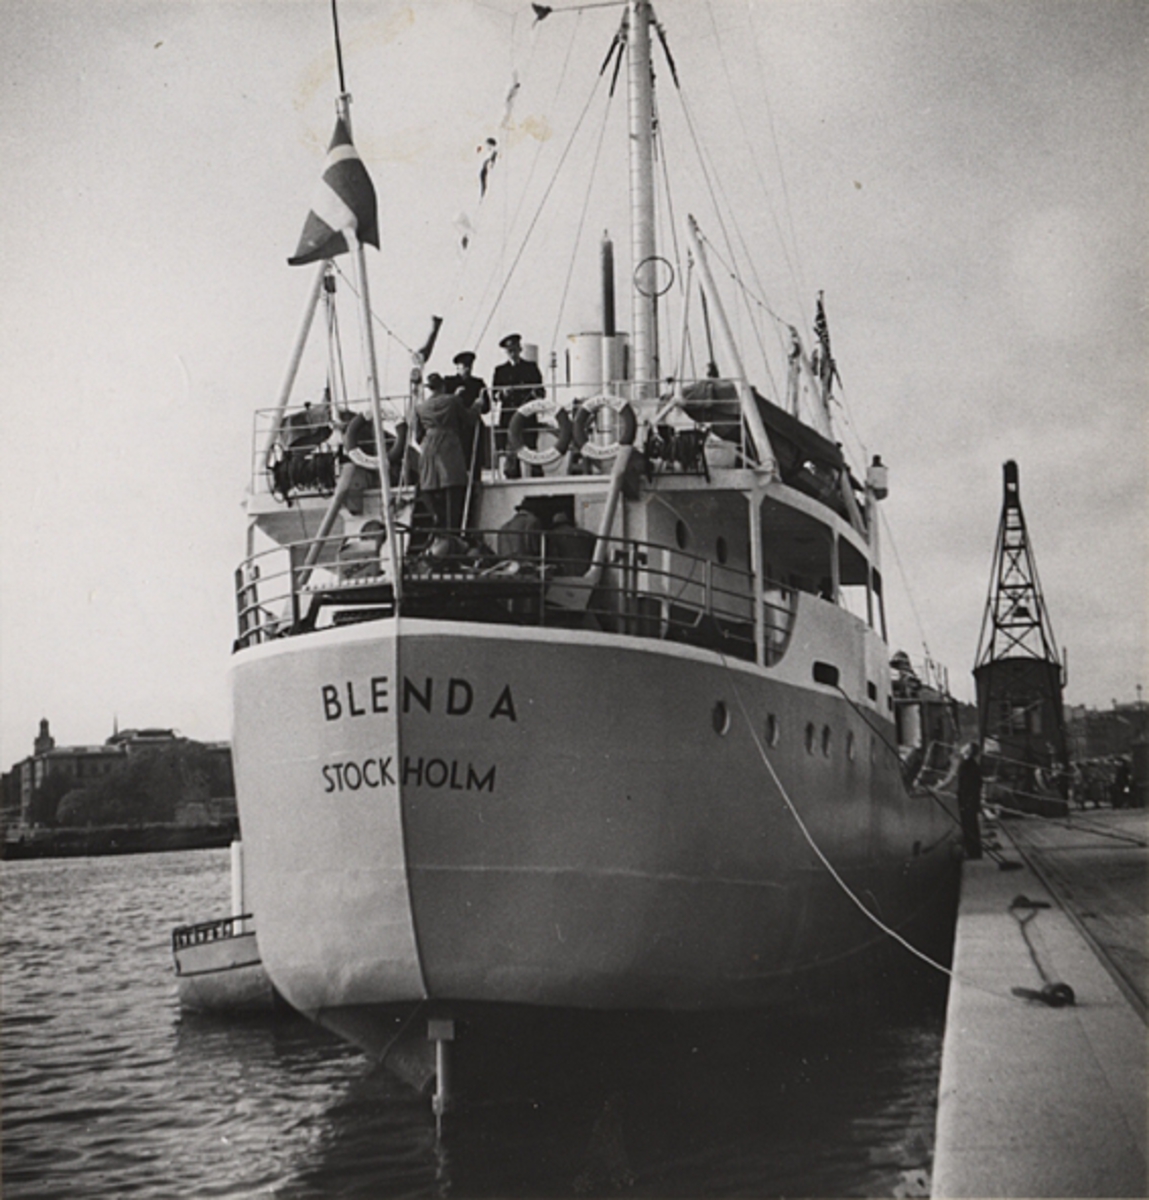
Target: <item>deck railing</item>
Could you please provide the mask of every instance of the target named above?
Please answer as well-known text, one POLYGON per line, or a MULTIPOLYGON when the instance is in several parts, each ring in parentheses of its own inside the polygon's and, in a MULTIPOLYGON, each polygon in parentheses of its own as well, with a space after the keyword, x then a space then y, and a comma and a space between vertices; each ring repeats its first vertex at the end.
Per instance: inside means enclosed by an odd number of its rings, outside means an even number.
POLYGON ((250 929, 245 928, 245 923, 253 920, 252 914, 249 913, 175 928, 172 933, 172 950, 177 951, 193 946, 252 933, 250 929))
MULTIPOLYGON (((569 533, 530 531, 513 535, 518 544, 508 546, 506 530, 468 530, 465 539, 430 530, 399 527, 403 578, 399 607, 404 615, 487 623, 582 628, 617 634, 685 642, 772 664, 784 655, 794 618, 795 592, 781 583, 766 580, 761 593, 763 638, 760 655, 756 637, 753 574, 661 545, 613 537, 600 547, 589 532, 577 557, 573 557, 569 533)), ((397 609, 391 575, 391 556, 381 531, 368 537, 334 537, 275 547, 252 556, 235 572, 239 649, 278 637, 306 634, 317 629, 394 615, 397 609)))
MULTIPOLYGON (((371 406, 367 399, 356 399, 336 409, 326 402, 257 411, 253 430, 252 489, 255 494, 275 494, 286 500, 301 496, 324 496, 334 493, 341 465, 347 461, 348 431, 355 416, 370 418, 371 406)), ((738 411, 733 381, 707 380, 689 384, 642 403, 643 415, 651 418, 650 456, 654 470, 707 470, 702 447, 709 442, 714 460, 730 466, 746 460, 748 435, 738 411), (711 397, 691 394, 706 391, 711 397)), ((563 445, 561 458, 543 468, 550 473, 595 469, 595 449, 610 443, 617 434, 619 415, 604 404, 593 423, 587 422, 589 450, 584 458, 566 441, 580 410, 595 396, 608 396, 624 401, 636 384, 577 385, 554 383, 544 384, 546 410, 532 416, 524 428, 526 447, 544 452, 563 445)), ((478 454, 489 479, 501 477, 507 463, 509 430, 496 397, 489 413, 476 428, 476 441, 470 451, 478 454)), ((388 396, 381 401, 381 413, 388 438, 413 425, 411 397, 388 396)), ((402 454, 412 472, 418 455, 413 445, 402 454)), ((392 482, 402 479, 400 463, 392 464, 392 482)))

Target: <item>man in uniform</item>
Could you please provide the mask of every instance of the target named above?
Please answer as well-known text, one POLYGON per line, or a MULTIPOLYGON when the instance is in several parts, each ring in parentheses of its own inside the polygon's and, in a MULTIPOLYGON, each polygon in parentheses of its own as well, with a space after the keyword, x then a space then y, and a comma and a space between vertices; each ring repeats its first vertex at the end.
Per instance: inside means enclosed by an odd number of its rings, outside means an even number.
MULTIPOLYGON (((522 339, 517 332, 505 336, 498 344, 507 354, 507 361, 496 366, 493 378, 494 397, 500 402, 499 428, 502 432, 501 442, 505 447, 508 431, 516 410, 528 401, 546 396, 542 376, 537 364, 522 357, 522 339)), ((504 478, 520 478, 521 466, 517 456, 507 455, 504 462, 504 478)), ((542 475, 541 468, 535 467, 532 473, 542 475)))
POLYGON ((470 467, 471 478, 475 481, 479 480, 482 467, 486 465, 486 453, 487 445, 481 415, 489 410, 490 402, 486 381, 472 373, 476 356, 473 352, 466 350, 456 354, 452 360, 457 369, 455 374, 444 379, 444 390, 448 395, 462 391, 469 414, 474 423, 468 443, 465 448, 470 467), (481 396, 483 401, 476 405, 481 396))

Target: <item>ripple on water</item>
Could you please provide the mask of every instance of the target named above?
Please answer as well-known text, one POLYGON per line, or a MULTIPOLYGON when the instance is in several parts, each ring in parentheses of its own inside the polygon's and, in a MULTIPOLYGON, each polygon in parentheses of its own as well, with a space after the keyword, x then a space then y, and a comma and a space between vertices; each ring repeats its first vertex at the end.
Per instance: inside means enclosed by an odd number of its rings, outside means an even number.
POLYGON ((622 1190, 635 1196, 919 1194, 929 1168, 944 992, 867 1026, 828 1026, 722 1034, 693 1042, 678 1031, 596 1074, 582 1057, 558 1064, 556 1093, 511 1103, 489 1098, 457 1115, 440 1144, 428 1105, 349 1047, 296 1017, 227 1022, 180 1013, 170 955, 171 927, 226 914, 230 894, 227 850, 0 864, 3 912, 0 1081, 3 1087, 2 1192, 12 1198, 412 1196, 565 1196, 622 1190), (913 1175, 918 1192, 898 1192, 913 1175))

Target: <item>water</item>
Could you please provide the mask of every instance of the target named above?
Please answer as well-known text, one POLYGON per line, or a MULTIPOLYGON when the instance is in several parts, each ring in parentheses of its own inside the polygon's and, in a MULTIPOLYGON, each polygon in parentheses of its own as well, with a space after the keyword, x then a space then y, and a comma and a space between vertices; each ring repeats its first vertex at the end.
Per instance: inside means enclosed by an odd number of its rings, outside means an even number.
POLYGON ((927 1195, 945 995, 943 982, 918 979, 893 1010, 766 1032, 762 1026, 663 1031, 603 1072, 588 1070, 585 1058, 569 1063, 552 1095, 489 1098, 455 1116, 439 1141, 428 1105, 355 1051, 295 1016, 228 1021, 180 1014, 169 948, 171 927, 226 914, 229 892, 227 850, 3 863, 0 975, 3 1197, 173 1197, 600 1196, 888 1196, 927 1195))

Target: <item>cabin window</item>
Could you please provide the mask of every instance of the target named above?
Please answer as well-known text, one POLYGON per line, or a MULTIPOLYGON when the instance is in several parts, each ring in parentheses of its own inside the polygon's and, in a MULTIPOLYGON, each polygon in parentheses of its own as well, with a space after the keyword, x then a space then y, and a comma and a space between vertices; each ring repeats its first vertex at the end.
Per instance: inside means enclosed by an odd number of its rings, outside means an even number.
POLYGON ((777 745, 779 738, 779 724, 775 714, 771 713, 767 715, 765 726, 765 739, 767 744, 772 747, 777 745))
POLYGON ((823 756, 828 758, 831 752, 832 738, 832 732, 830 726, 823 726, 821 738, 821 747, 823 756))
POLYGON ((728 732, 731 726, 731 719, 729 711, 726 705, 722 700, 715 703, 712 712, 712 725, 716 733, 724 735, 728 732))
POLYGON ((805 728, 805 744, 806 752, 811 755, 814 753, 817 737, 817 732, 814 723, 808 722, 805 728))
POLYGON ((771 565, 766 572, 774 585, 783 584, 792 589, 832 600, 834 567, 833 535, 826 523, 767 498, 763 503, 761 512, 763 537, 762 560, 771 565))
POLYGON ((851 543, 843 539, 838 544, 839 585, 838 596, 839 604, 853 615, 872 625, 872 607, 869 595, 868 582, 870 573, 867 558, 851 543))

